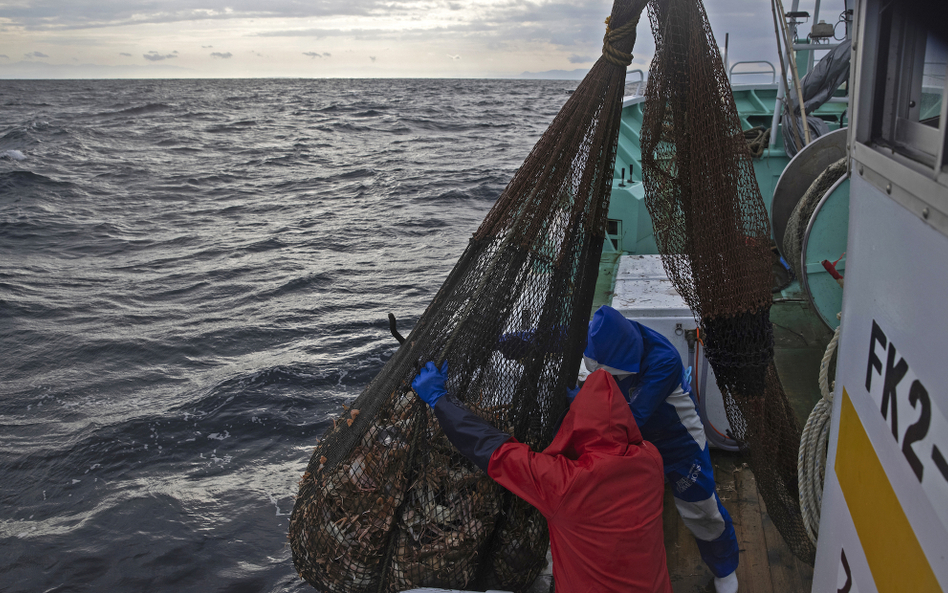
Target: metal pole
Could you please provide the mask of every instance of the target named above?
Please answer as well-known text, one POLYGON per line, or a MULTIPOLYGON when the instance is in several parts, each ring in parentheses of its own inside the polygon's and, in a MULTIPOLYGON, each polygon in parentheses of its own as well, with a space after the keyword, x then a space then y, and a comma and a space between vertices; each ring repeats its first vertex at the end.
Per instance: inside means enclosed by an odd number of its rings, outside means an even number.
MULTIPOLYGON (((778 13, 776 3, 772 0, 772 12, 779 59, 781 68, 781 84, 778 88, 777 98, 775 102, 774 113, 772 120, 770 143, 770 148, 774 148, 776 144, 776 139, 780 116, 785 109, 788 116, 791 116, 790 111, 786 103, 785 98, 788 91, 787 84, 787 74, 784 51, 782 47, 781 36, 781 29, 778 23, 778 13)), ((802 147, 796 126, 791 123, 790 127, 790 134, 784 138, 785 145, 792 141, 796 151, 802 147)))
POLYGON ((776 146, 777 132, 779 124, 780 114, 782 110, 782 105, 784 98, 784 90, 786 85, 786 81, 785 77, 781 77, 781 83, 778 88, 774 107, 774 111, 771 126, 771 132, 769 140, 769 148, 773 148, 776 146))
MULTIPOLYGON (((819 22, 820 6, 822 0, 816 0, 815 3, 814 14, 811 27, 819 22)), ((815 50, 811 49, 809 54, 807 72, 812 71, 814 63, 815 54, 815 50)))
POLYGON ((729 80, 730 78, 730 72, 728 58, 728 51, 729 33, 725 33, 724 56, 724 63, 725 71, 728 75, 729 80))
POLYGON ((798 74, 795 62, 795 53, 793 49, 793 44, 786 22, 786 17, 783 7, 782 0, 775 0, 780 14, 781 27, 786 38, 785 42, 789 56, 790 67, 801 113, 801 120, 804 132, 804 146, 810 143, 810 136, 803 104, 803 97, 798 74))

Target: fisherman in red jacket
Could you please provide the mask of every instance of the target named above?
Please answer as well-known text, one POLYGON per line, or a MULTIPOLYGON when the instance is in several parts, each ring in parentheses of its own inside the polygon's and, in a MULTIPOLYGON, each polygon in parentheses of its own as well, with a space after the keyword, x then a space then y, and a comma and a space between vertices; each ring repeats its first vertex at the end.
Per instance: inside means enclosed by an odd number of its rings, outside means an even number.
POLYGON ((558 593, 612 592, 671 593, 663 539, 662 514, 664 480, 662 459, 656 448, 642 438, 630 408, 612 376, 603 369, 591 374, 572 402, 551 445, 537 453, 446 396, 447 362, 439 369, 430 361, 412 382, 413 390, 432 408, 448 439, 468 458, 500 484, 538 509, 548 521, 553 565, 553 575, 558 593))

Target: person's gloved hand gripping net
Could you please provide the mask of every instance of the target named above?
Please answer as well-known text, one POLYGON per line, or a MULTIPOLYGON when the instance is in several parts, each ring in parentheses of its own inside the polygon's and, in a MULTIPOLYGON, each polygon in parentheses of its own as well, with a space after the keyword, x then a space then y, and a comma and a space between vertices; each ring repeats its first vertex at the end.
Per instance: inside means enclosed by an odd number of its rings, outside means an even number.
POLYGON ((538 453, 490 424, 453 399, 448 392, 449 370, 446 362, 439 368, 429 361, 412 382, 412 389, 430 406, 449 440, 461 453, 501 485, 538 509, 548 522, 556 588, 561 592, 626 592, 671 593, 664 547, 662 525, 663 474, 661 457, 653 445, 643 441, 630 408, 612 376, 603 370, 590 375, 572 402, 551 445, 538 453))

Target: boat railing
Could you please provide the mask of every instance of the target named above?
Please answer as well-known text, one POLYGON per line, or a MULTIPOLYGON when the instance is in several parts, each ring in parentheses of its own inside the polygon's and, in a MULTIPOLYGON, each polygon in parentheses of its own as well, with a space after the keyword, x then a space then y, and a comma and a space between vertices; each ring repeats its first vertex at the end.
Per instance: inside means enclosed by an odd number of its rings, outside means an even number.
POLYGON ((756 75, 771 74, 772 78, 771 84, 776 83, 776 70, 774 66, 770 61, 739 61, 734 63, 729 70, 729 82, 733 82, 733 77, 736 75, 756 75), (770 69, 754 70, 748 71, 742 70, 735 73, 735 68, 741 65, 766 65, 770 69))
POLYGON ((645 85, 645 74, 643 70, 639 69, 631 70, 626 73, 626 96, 639 96, 644 95, 645 85), (634 74, 638 74, 638 80, 630 80, 629 76, 634 74))

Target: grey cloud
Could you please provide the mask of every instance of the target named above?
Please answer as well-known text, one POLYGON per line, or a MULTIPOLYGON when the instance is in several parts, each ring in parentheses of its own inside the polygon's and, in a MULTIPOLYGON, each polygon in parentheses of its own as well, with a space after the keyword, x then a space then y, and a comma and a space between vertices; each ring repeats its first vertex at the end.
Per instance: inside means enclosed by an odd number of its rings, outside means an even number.
POLYGON ((376 56, 369 56, 370 60, 374 63, 376 60, 376 56))
MULTIPOLYGON (((470 8, 470 4, 456 0, 431 0, 421 9, 416 0, 321 0, 317 2, 301 2, 297 0, 270 0, 263 5, 257 0, 111 0, 92 2, 63 2, 59 0, 25 0, 14 5, 0 2, 0 20, 8 19, 12 25, 38 30, 74 29, 201 20, 249 18, 265 20, 271 18, 406 16, 426 14, 432 7, 444 7, 456 13, 470 8)), ((493 6, 476 8, 468 24, 479 23, 487 30, 500 29, 502 37, 533 37, 535 32, 545 31, 547 38, 553 30, 574 29, 574 23, 595 23, 600 39, 604 28, 602 21, 609 10, 610 3, 603 1, 573 4, 565 1, 543 4, 521 0, 510 0, 493 6), (535 29, 520 24, 529 22, 535 29)), ((272 35, 306 35, 306 33, 276 32, 272 35)))
POLYGON ((120 55, 123 56, 128 57, 132 57, 132 54, 125 52, 121 52, 120 55))
POLYGON ((466 26, 458 26, 456 27, 440 27, 432 29, 400 29, 396 30, 380 29, 313 29, 277 30, 258 33, 258 37, 311 37, 315 39, 334 38, 342 37, 363 40, 430 40, 433 36, 442 35, 454 36, 458 34, 479 33, 487 29, 479 28, 473 28, 466 26))
POLYGON ((593 57, 578 55, 573 54, 568 58, 569 62, 574 64, 587 63, 596 61, 597 57, 593 57))
MULTIPOLYGON (((195 0, 104 0, 73 2, 58 0, 18 0, 12 2, 0 0, 0 23, 29 30, 52 30, 83 29, 140 24, 157 24, 199 20, 254 19, 258 25, 270 19, 345 17, 356 26, 367 28, 347 31, 320 29, 280 31, 274 30, 261 36, 289 36, 323 38, 346 37, 362 40, 423 41, 441 38, 446 42, 471 37, 501 50, 514 49, 525 43, 546 43, 577 56, 598 56, 605 27, 603 23, 612 3, 608 0, 595 0, 587 2, 524 0, 512 0, 486 5, 458 0, 430 0, 420 3, 415 0, 318 0, 313 3, 294 0, 195 0), (403 23, 424 15, 433 9, 448 9, 456 19, 452 25, 435 29, 374 30, 361 17, 398 17, 403 23)), ((731 36, 731 57, 750 56, 754 59, 775 58, 769 10, 750 9, 747 0, 718 0, 706 6, 712 27, 719 38, 727 31, 744 33, 731 36), (770 30, 769 37, 755 33, 770 30)), ((650 55, 654 48, 647 19, 643 14, 635 52, 637 57, 650 55)))
POLYGON ((28 58, 48 58, 49 56, 38 51, 34 51, 26 54, 23 54, 28 58))
POLYGON ((271 31, 258 33, 257 36, 264 37, 313 37, 320 38, 334 36, 346 36, 357 35, 360 30, 354 30, 318 29, 301 29, 297 30, 271 31))
MULTIPOLYGON (((409 29, 386 29, 360 28, 347 30, 318 28, 264 31, 256 35, 263 37, 310 37, 318 39, 344 37, 362 40, 397 40, 402 41, 429 40, 436 37, 477 37, 479 41, 488 41, 501 47, 526 41, 550 43, 557 46, 574 47, 585 52, 601 47, 601 40, 605 30, 604 18, 609 9, 607 4, 588 6, 585 2, 578 6, 566 3, 545 4, 541 6, 531 3, 512 1, 480 10, 469 19, 445 27, 409 29)), ((401 13, 397 7, 384 12, 377 10, 372 14, 401 13)), ((453 9, 458 3, 447 2, 443 5, 453 9)))
POLYGON ((8 58, 10 57, 4 54, 0 54, 0 58, 6 59, 10 59, 8 58))
POLYGON ((147 60, 155 62, 178 57, 176 56, 177 52, 170 54, 160 54, 157 52, 153 51, 142 55, 147 60))
POLYGON ((458 55, 446 54, 447 56, 453 60, 460 60, 462 56, 458 55))
POLYGON ((226 53, 218 52, 212 52, 210 55, 217 58, 228 59, 232 57, 232 53, 230 52, 224 52, 226 53))
POLYGON ((63 2, 59 0, 27 0, 13 6, 0 4, 0 19, 9 19, 10 24, 33 30, 92 28, 139 24, 163 23, 200 20, 246 18, 262 19, 341 16, 363 16, 380 9, 400 11, 400 5, 413 6, 412 0, 324 0, 317 2, 300 2, 296 0, 270 0, 263 8, 258 0, 166 0, 162 2, 151 0, 100 0, 96 2, 63 2))

